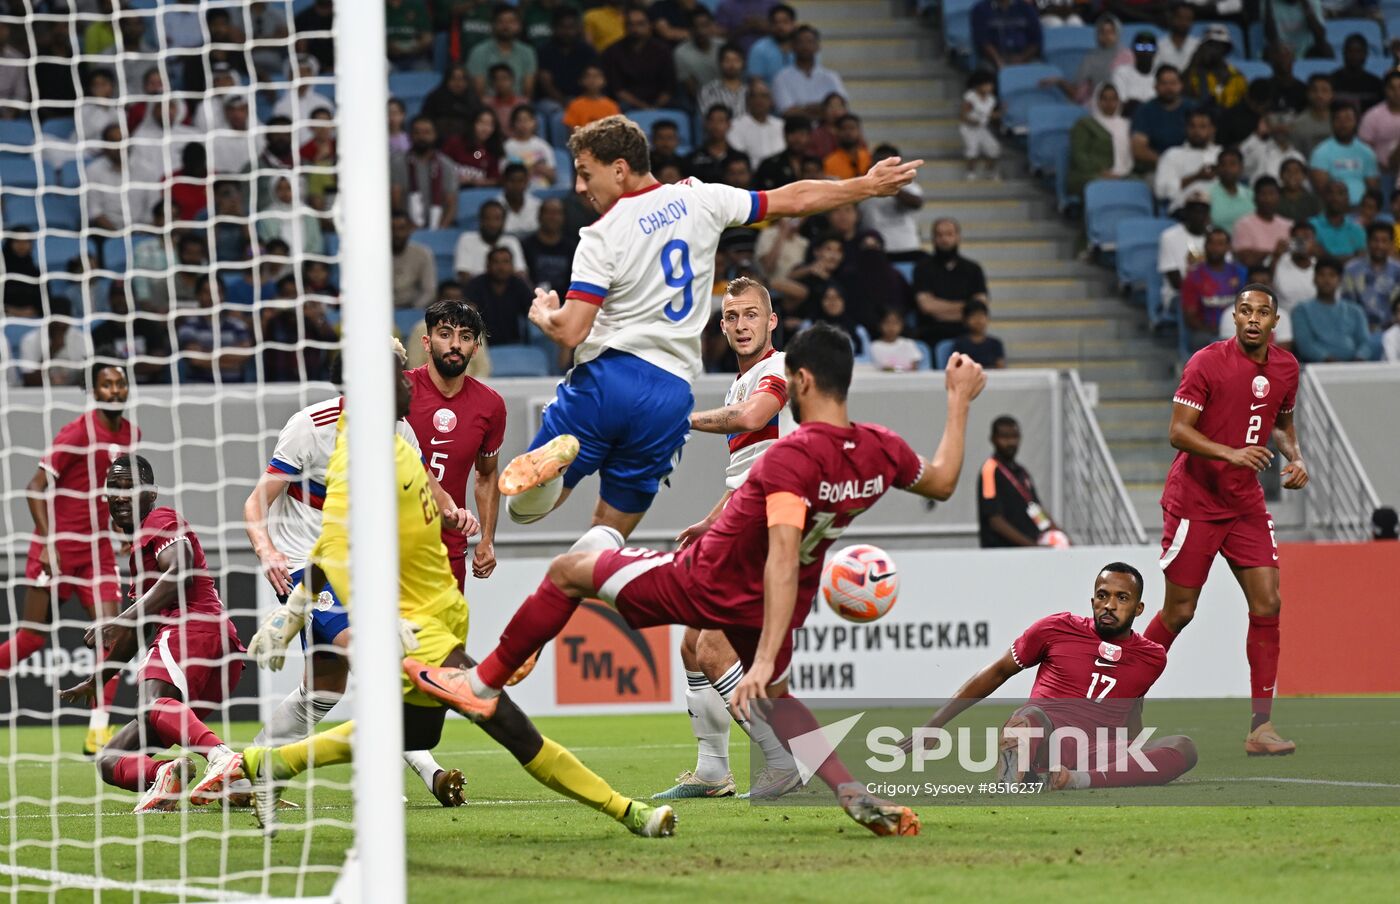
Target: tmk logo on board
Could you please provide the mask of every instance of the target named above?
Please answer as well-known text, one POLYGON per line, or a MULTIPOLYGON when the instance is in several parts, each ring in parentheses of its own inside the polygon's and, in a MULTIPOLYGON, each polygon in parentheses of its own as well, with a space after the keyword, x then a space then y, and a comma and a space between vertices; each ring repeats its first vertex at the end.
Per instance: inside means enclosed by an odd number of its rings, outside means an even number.
POLYGON ((603 704, 671 701, 671 650, 669 627, 663 626, 639 630, 631 628, 615 610, 596 600, 585 600, 578 608, 556 640, 555 653, 556 699, 559 704, 603 704))

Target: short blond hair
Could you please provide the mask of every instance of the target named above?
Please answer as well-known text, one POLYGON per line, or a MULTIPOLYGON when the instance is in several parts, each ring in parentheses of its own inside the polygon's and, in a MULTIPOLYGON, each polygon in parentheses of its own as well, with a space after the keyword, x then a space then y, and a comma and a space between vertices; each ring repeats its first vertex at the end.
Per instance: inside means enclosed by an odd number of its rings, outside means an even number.
POLYGON ((570 154, 576 159, 585 151, 602 163, 609 164, 618 159, 624 160, 634 174, 646 174, 650 172, 650 153, 646 134, 638 124, 622 115, 612 115, 590 123, 576 130, 567 141, 570 154))
POLYGON ((766 287, 756 279, 741 276, 729 281, 724 298, 736 298, 749 292, 756 292, 769 314, 774 313, 770 294, 766 287))

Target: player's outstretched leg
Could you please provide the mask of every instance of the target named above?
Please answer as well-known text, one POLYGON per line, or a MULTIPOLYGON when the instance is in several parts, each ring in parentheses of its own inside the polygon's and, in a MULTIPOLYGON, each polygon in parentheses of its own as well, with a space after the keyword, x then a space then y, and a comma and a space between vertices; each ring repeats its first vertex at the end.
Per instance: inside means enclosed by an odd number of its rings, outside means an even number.
POLYGON ((1193 741, 1187 736, 1168 736, 1144 746, 1142 754, 1151 767, 1145 767, 1132 758, 1127 758, 1104 769, 1089 771, 1070 770, 1057 766, 1048 771, 1046 788, 1052 791, 1077 790, 1092 788, 1151 786, 1167 784, 1194 768, 1199 757, 1193 741))
POLYGON ((532 523, 542 518, 557 506, 563 493, 563 475, 579 454, 580 444, 575 436, 564 434, 553 438, 548 442, 513 459, 502 471, 498 481, 498 486, 502 494, 508 497, 507 508, 509 516, 517 523, 532 523))
POLYGON ((280 786, 311 767, 350 763, 353 759, 353 735, 355 723, 350 721, 299 741, 277 747, 248 747, 239 754, 241 776, 251 782, 253 790, 254 816, 268 836, 276 834, 277 793, 280 786))
POLYGON ((139 751, 141 746, 141 724, 134 720, 115 733, 109 743, 97 752, 96 763, 100 776, 108 784, 140 794, 133 813, 168 811, 179 808, 183 793, 196 771, 190 757, 180 757, 170 760, 157 760, 139 751))
POLYGON ((692 730, 697 742, 697 757, 694 769, 682 772, 671 788, 653 795, 652 799, 676 799, 732 796, 736 789, 728 758, 728 749, 731 720, 725 701, 702 669, 697 648, 701 633, 699 629, 686 628, 680 648, 681 656, 687 679, 686 706, 692 730))

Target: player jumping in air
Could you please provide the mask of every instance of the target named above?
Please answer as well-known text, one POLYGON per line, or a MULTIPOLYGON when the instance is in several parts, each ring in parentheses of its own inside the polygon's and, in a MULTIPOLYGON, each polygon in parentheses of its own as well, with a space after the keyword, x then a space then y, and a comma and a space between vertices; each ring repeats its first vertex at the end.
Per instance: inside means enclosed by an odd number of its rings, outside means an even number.
MULTIPOLYGON (((723 631, 746 669, 731 704, 745 718, 755 698, 779 697, 791 701, 771 710, 770 721, 780 738, 788 740, 819 728, 811 713, 787 693, 793 630, 807 620, 827 549, 856 516, 877 502, 891 486, 940 501, 951 497, 962 465, 968 408, 987 380, 973 360, 956 354, 946 368, 948 414, 943 437, 931 463, 922 458, 898 435, 884 427, 850 422, 845 404, 854 360, 849 336, 834 327, 818 324, 795 337, 785 350, 789 401, 800 427, 768 448, 729 502, 716 524, 679 554, 640 549, 571 552, 554 559, 544 580, 510 621, 495 650, 474 668, 440 667, 404 660, 417 687, 473 719, 489 719, 505 701, 500 690, 528 657, 562 629, 584 597, 597 597, 612 606, 632 628, 676 624, 723 631)), ((832 755, 816 770, 851 817, 877 834, 917 834, 919 820, 910 809, 872 797, 832 755)))
MULTIPOLYGON (((407 420, 419 438, 428 467, 456 506, 465 507, 468 475, 475 469, 474 496, 482 532, 472 559, 472 574, 480 580, 489 577, 496 567, 494 541, 500 498, 497 476, 499 454, 506 426, 506 408, 500 394, 465 373, 485 334, 485 325, 476 307, 460 301, 437 301, 426 308, 424 346, 429 362, 407 373, 414 386, 413 405, 407 420)), ((444 533, 452 568, 460 589, 465 590, 467 535, 457 532, 444 533)))
MULTIPOLYGON (((421 458, 401 436, 395 437, 395 463, 398 500, 400 638, 406 652, 436 665, 457 668, 472 665, 464 650, 469 620, 468 607, 449 565, 439 514, 421 458)), ((653 807, 620 795, 556 742, 543 737, 515 703, 502 695, 492 717, 481 728, 510 752, 535 780, 619 821, 635 834, 653 838, 673 834, 675 817, 670 807, 653 807)), ((326 492, 322 532, 311 553, 307 579, 295 587, 286 604, 266 617, 250 644, 250 652, 263 667, 280 668, 287 648, 308 616, 314 597, 306 587, 330 584, 350 610, 348 445, 341 417, 335 448, 326 471, 326 492)), ((351 762, 354 721, 281 747, 253 746, 241 752, 241 775, 254 783, 255 814, 267 833, 275 832, 275 787, 310 767, 351 762)), ((404 676, 403 741, 405 750, 426 750, 438 745, 447 710, 434 699, 418 692, 404 676)), ((413 387, 408 374, 395 366, 397 414, 401 417, 411 409, 413 387)))
MULTIPOLYGON (((773 348, 772 336, 778 322, 766 287, 742 276, 730 282, 722 302, 721 330, 739 362, 739 374, 727 393, 723 407, 690 415, 691 429, 726 435, 730 451, 725 493, 704 520, 685 529, 677 539, 683 550, 717 522, 730 498, 747 477, 754 463, 778 438, 783 429, 780 421, 788 399, 784 355, 773 348)), ((738 657, 721 631, 690 628, 683 635, 681 655, 687 678, 686 705, 698 746, 695 770, 681 773, 675 786, 652 797, 659 799, 732 796, 736 789, 728 758, 731 713, 728 703, 744 672, 738 657)), ((778 796, 802 783, 793 759, 764 720, 739 719, 740 725, 762 749, 767 763, 749 792, 760 797, 778 796)))
POLYGON ((692 407, 691 383, 701 372, 701 335, 709 315, 716 249, 723 229, 773 218, 809 215, 876 196, 893 195, 913 180, 922 161, 883 160, 863 176, 841 181, 805 180, 763 193, 689 180, 665 186, 651 174, 647 141, 640 127, 621 116, 610 116, 575 131, 569 142, 576 168, 576 188, 602 216, 582 231, 564 304, 555 292, 538 291, 528 317, 552 340, 574 350, 575 366, 560 386, 527 453, 507 464, 499 480, 513 521, 534 523, 558 506, 585 475, 600 473, 600 497, 592 516, 595 527, 573 549, 617 548, 641 520, 687 438, 692 407))
MULTIPOLYGON (((113 460, 105 479, 112 526, 132 542, 130 604, 104 629, 109 654, 93 676, 61 694, 69 702, 93 699, 110 676, 137 652, 140 630, 156 626, 137 671, 139 716, 118 731, 96 757, 99 772, 106 783, 142 793, 134 812, 176 809, 185 790, 193 804, 207 804, 219 799, 228 770, 237 763, 237 755, 200 720, 230 696, 241 675, 243 647, 219 596, 197 535, 171 507, 156 507, 155 475, 149 463, 140 456, 123 455, 113 460), (175 745, 209 760, 204 780, 190 788, 195 766, 188 754, 157 762, 144 749, 164 750, 175 745)), ((96 627, 86 635, 90 646, 98 641, 96 627)))
MULTIPOLYGON (((1126 728, 1131 741, 1141 731, 1140 702, 1165 668, 1167 656, 1161 646, 1132 631, 1133 621, 1143 612, 1143 577, 1133 566, 1118 561, 1105 566, 1097 576, 1091 601, 1093 619, 1062 612, 1032 623, 1005 654, 970 678, 931 718, 926 728, 943 728, 964 710, 994 694, 1006 681, 1026 668, 1037 667, 1031 702, 1015 710, 1003 729, 997 779, 1002 783, 1044 780, 1050 790, 1166 784, 1193 768, 1197 759, 1195 744, 1185 736, 1166 737, 1144 743, 1141 754, 1151 769, 1120 753, 1115 733, 1106 747, 1094 748, 1099 730, 1126 728), (1082 743, 1072 736, 1059 738, 1058 758, 1052 769, 1048 739, 1057 728, 1083 731, 1082 743), (1029 727, 1039 729, 1042 735, 1028 738, 1029 762, 1018 761, 1019 739, 1029 727)), ((915 737, 901 744, 906 751, 912 749, 915 737)))
MULTIPOLYGON (((244 504, 245 528, 267 579, 284 604, 292 588, 303 581, 307 557, 321 531, 327 466, 337 437, 336 425, 344 406, 342 395, 308 406, 290 417, 281 431, 268 466, 244 504)), ((307 737, 342 698, 346 690, 349 668, 348 652, 352 636, 348 615, 332 589, 323 586, 320 599, 309 615, 301 643, 309 652, 303 681, 276 708, 254 742, 261 745, 286 743, 307 737)), ((457 769, 444 769, 428 750, 405 751, 404 758, 443 806, 461 806, 465 776, 457 769)), ((442 487, 430 479, 431 488, 449 529, 444 536, 462 538, 474 532, 476 521, 468 510, 457 507, 442 487)), ((396 423, 396 431, 423 457, 414 429, 404 419, 396 423)), ((401 366, 407 359, 401 345, 392 341, 401 366)))
POLYGON ((1292 419, 1300 369, 1294 356, 1269 342, 1278 321, 1278 297, 1266 286, 1251 283, 1236 296, 1233 314, 1237 336, 1210 344, 1190 357, 1174 399, 1169 441, 1179 451, 1169 471, 1161 500, 1164 524, 1160 564, 1166 583, 1164 605, 1143 634, 1169 651, 1179 632, 1190 623, 1216 553, 1222 553, 1244 592, 1248 609, 1246 653, 1250 669, 1252 723, 1244 745, 1247 755, 1293 754, 1296 744, 1279 736, 1270 720, 1279 662, 1281 604, 1276 537, 1257 474, 1269 467, 1274 454, 1265 446, 1271 437, 1288 462, 1282 470, 1284 489, 1300 490, 1309 482, 1292 419))
MULTIPOLYGON (((7 671, 45 646, 45 626, 53 620, 55 607, 75 595, 90 617, 103 623, 115 616, 120 607, 120 580, 108 531, 109 515, 102 489, 112 458, 128 451, 141 435, 122 414, 129 394, 126 370, 118 364, 98 362, 89 371, 95 408, 63 427, 55 437, 27 487, 35 537, 31 544, 25 575, 30 585, 25 595, 21 625, 11 639, 0 645, 0 672, 7 671)), ((108 723, 108 712, 119 685, 114 676, 95 700, 83 751, 91 756, 112 737, 114 730, 108 723)))

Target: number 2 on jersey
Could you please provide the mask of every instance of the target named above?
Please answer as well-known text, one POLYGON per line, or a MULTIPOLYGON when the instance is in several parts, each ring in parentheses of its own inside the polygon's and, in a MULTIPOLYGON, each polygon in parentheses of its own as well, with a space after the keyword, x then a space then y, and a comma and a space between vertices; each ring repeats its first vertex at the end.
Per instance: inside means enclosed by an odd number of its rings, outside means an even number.
POLYGON ((1245 441, 1246 445, 1254 445, 1258 443, 1260 433, 1262 425, 1262 417, 1256 414, 1250 417, 1245 441))
POLYGON ((680 239, 672 239, 663 246, 660 257, 660 263, 667 286, 683 290, 679 309, 675 307, 675 300, 670 301, 664 309, 666 316, 673 321, 681 321, 690 313, 694 305, 693 286, 695 275, 692 268, 688 244, 680 239))

